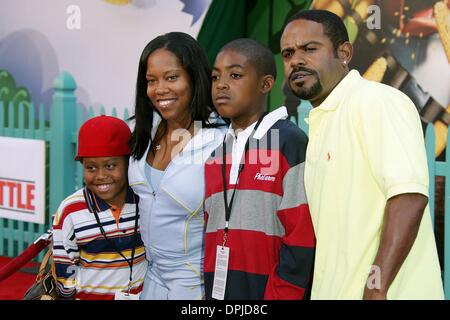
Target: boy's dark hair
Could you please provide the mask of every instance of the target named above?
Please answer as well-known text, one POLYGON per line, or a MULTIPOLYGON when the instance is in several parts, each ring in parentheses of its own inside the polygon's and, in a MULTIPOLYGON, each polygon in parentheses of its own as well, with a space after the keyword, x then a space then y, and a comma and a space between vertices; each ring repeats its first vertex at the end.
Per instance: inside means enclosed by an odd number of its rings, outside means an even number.
POLYGON ((324 33, 330 40, 336 53, 339 46, 345 42, 349 41, 348 33, 346 28, 341 18, 335 14, 329 11, 325 10, 301 10, 289 18, 286 25, 295 20, 304 20, 313 21, 322 24, 324 33))
POLYGON ((192 94, 192 100, 190 106, 192 121, 202 121, 202 127, 215 127, 220 126, 208 121, 211 112, 215 111, 211 96, 211 68, 205 52, 198 42, 188 34, 181 32, 172 32, 159 36, 150 41, 143 50, 139 63, 136 88, 135 103, 135 126, 130 143, 132 151, 131 155, 138 160, 142 158, 151 140, 151 132, 154 118, 153 111, 158 112, 150 100, 147 95, 147 81, 146 77, 147 67, 148 56, 158 49, 165 49, 173 53, 178 59, 189 75, 192 94))
POLYGON ((276 67, 275 59, 273 54, 271 50, 264 45, 253 39, 247 38, 241 38, 232 41, 226 44, 220 51, 230 50, 238 53, 244 55, 248 59, 250 63, 255 69, 258 75, 258 76, 271 75, 276 79, 277 72, 276 67))

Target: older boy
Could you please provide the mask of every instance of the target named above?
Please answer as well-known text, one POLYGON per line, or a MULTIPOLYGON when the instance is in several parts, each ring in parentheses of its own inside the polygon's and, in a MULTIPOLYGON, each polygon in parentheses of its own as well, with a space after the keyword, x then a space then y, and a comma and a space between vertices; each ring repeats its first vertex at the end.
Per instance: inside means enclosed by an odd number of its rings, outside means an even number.
POLYGON ((77 159, 82 163, 86 187, 66 198, 61 204, 55 216, 53 226, 53 252, 59 293, 63 298, 92 299, 137 299, 137 295, 141 290, 146 268, 145 253, 138 226, 139 216, 137 205, 138 198, 128 186, 127 171, 130 150, 128 142, 132 134, 125 122, 114 117, 100 116, 86 121, 79 130, 77 159))
POLYGON ((224 299, 303 299, 310 282, 310 274, 313 261, 315 240, 302 182, 307 139, 305 134, 287 118, 286 108, 282 107, 268 114, 264 114, 267 96, 275 81, 276 69, 273 55, 269 49, 251 39, 237 39, 228 44, 218 53, 212 74, 212 93, 214 104, 221 116, 231 120, 231 125, 222 145, 212 155, 205 168, 206 187, 205 214, 207 221, 205 257, 205 286, 207 298, 224 299))

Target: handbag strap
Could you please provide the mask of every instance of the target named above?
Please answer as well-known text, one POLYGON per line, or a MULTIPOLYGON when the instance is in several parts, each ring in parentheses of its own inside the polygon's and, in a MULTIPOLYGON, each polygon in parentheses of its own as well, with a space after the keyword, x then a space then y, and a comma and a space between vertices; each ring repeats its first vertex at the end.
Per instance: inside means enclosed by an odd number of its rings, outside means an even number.
POLYGON ((55 265, 53 259, 52 250, 50 247, 47 252, 44 256, 39 268, 39 271, 37 276, 36 281, 38 281, 42 278, 45 273, 46 266, 47 266, 50 259, 51 263, 51 272, 52 276, 56 281, 56 276, 55 265))
MULTIPOLYGON (((54 280, 56 281, 57 278, 56 275, 55 262, 54 264, 53 253, 51 256, 51 273, 54 280)), ((48 250, 51 251, 51 249, 48 250)))

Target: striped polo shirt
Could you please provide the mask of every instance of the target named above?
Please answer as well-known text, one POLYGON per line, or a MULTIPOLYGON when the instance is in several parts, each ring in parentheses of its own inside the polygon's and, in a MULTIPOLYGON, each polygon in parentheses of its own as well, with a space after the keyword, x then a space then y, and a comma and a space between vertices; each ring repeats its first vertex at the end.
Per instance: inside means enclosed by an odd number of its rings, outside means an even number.
POLYGON ((138 197, 128 187, 126 201, 118 220, 114 218, 110 206, 96 195, 90 199, 87 195, 88 189, 84 188, 67 197, 61 204, 54 218, 53 227, 53 252, 58 285, 58 292, 63 296, 69 298, 110 300, 114 298, 115 292, 128 289, 130 273, 129 263, 116 251, 117 248, 130 262, 133 248, 135 246, 132 283, 132 293, 137 293, 141 291, 147 265, 144 246, 139 231, 139 225, 137 237, 134 233, 136 220, 140 218, 136 214, 136 204, 138 197), (97 213, 108 240, 102 235, 94 214, 94 208, 97 213))

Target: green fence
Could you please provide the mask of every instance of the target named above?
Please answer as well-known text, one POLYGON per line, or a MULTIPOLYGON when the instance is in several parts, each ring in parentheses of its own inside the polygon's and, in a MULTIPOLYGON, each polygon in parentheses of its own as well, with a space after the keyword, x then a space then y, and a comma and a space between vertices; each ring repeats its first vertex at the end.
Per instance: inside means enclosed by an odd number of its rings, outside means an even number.
MULTIPOLYGON (((50 138, 45 120, 44 107, 38 108, 38 119, 35 119, 35 107, 31 104, 20 103, 17 107, 12 102, 8 106, 8 111, 4 105, 0 100, 0 136, 34 139, 46 140, 46 158, 48 159, 49 144, 50 138), (18 108, 18 120, 15 125, 14 112, 14 107, 18 108), (9 116, 5 120, 5 114, 9 116), (28 121, 25 120, 27 114, 28 121)), ((44 233, 48 226, 0 218, 0 255, 14 256, 21 252, 40 235, 44 233)), ((46 190, 46 212, 48 212, 48 198, 49 190, 47 185, 46 190)), ((46 181, 48 181, 49 165, 47 160, 46 167, 46 181)), ((30 160, 33 158, 30 155, 30 160)))
MULTIPOLYGON (((55 80, 53 86, 54 90, 49 116, 45 112, 45 105, 36 106, 27 102, 11 103, 6 104, 0 100, 0 136, 9 137, 46 140, 46 217, 44 225, 0 218, 0 255, 12 257, 17 256, 30 244, 51 227, 52 218, 60 203, 64 198, 83 186, 81 165, 74 161, 77 145, 77 133, 80 126, 86 119, 94 116, 94 111, 91 106, 86 117, 83 107, 77 105, 75 94, 76 84, 72 76, 68 72, 63 72, 55 80)), ((128 110, 126 110, 123 119, 128 119, 128 110)), ((112 115, 117 117, 117 111, 113 108, 112 115)), ((103 106, 100 110, 100 114, 106 114, 103 106)), ((43 253, 37 259, 42 260, 43 253)), ((29 159, 32 161, 32 154, 29 159)))
MULTIPOLYGON (((77 144, 77 132, 82 123, 95 115, 92 106, 88 111, 87 117, 83 108, 77 105, 75 94, 76 84, 72 76, 66 72, 62 72, 54 82, 54 92, 50 112, 50 121, 46 121, 45 106, 35 106, 31 103, 23 102, 16 104, 12 102, 6 105, 0 100, 0 136, 46 140, 46 179, 47 183, 46 192, 46 220, 44 225, 23 222, 0 218, 0 255, 15 257, 50 227, 52 217, 62 199, 83 186, 82 166, 74 161, 77 144)), ((450 161, 435 161, 435 137, 433 125, 428 125, 426 133, 426 144, 430 181, 430 209, 434 226, 435 208, 434 202, 435 196, 435 176, 441 176, 450 179, 450 161)), ((450 201, 446 201, 444 213, 444 229, 449 231, 444 233, 444 243, 443 247, 444 265, 443 277, 446 297, 450 300, 450 246, 446 246, 450 241, 450 201)), ((307 117, 310 107, 307 103, 299 106, 299 122, 292 118, 304 131, 308 133, 308 124, 303 120, 307 117)), ((445 198, 450 197, 450 183, 445 183, 445 198)), ((446 159, 450 159, 450 148, 446 148, 446 159)), ((130 117, 126 108, 122 120, 130 117)), ((117 117, 117 112, 114 107, 111 115, 117 117)), ((100 114, 106 114, 103 106, 100 110, 100 114)), ((446 140, 450 142, 450 129, 446 140)), ((39 259, 43 259, 41 254, 39 259)))
MULTIPOLYGON (((429 204, 433 225, 436 231, 435 216, 435 185, 436 177, 445 177, 445 190, 444 194, 446 200, 450 197, 450 147, 447 147, 445 157, 446 161, 435 161, 435 131, 433 125, 428 125, 426 132, 426 146, 429 174, 429 204)), ((443 230, 444 230, 443 249, 443 273, 444 288, 446 299, 450 299, 450 201, 445 201, 444 202, 444 213, 443 230)), ((450 139, 450 130, 447 131, 447 146, 449 145, 450 139)))

